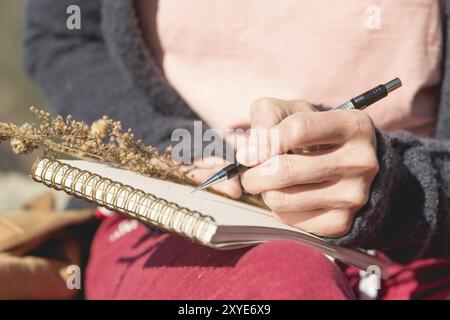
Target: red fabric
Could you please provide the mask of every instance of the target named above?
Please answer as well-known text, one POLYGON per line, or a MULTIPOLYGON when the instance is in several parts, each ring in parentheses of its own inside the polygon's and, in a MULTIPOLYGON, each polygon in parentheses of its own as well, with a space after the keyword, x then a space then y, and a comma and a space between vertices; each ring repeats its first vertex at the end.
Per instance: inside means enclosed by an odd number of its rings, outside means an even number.
MULTIPOLYGON (((343 272, 333 263, 318 251, 300 242, 290 241, 275 241, 249 248, 229 251, 219 251, 194 244, 188 240, 174 235, 150 232, 143 225, 115 216, 105 220, 98 230, 91 248, 91 255, 87 270, 85 287, 87 299, 354 299, 358 284, 358 271, 347 266, 343 272)), ((417 261, 408 266, 394 265, 391 270, 393 276, 387 281, 383 281, 380 293, 382 299, 438 299, 447 298, 450 294, 450 260, 440 260, 431 259, 417 261)))
MULTIPOLYGON (((379 299, 386 300, 400 300, 423 299, 429 300, 436 299, 450 299, 450 259, 425 259, 418 260, 408 265, 394 265, 389 269, 390 279, 381 281, 381 289, 379 293, 379 299)), ((344 272, 350 285, 353 289, 356 295, 358 295, 359 277, 359 271, 351 267, 345 267, 344 272)))
POLYGON ((86 274, 86 295, 88 299, 323 299, 354 299, 352 292, 339 268, 317 250, 299 242, 289 241, 275 241, 250 248, 227 251, 220 251, 197 245, 186 239, 174 235, 149 233, 148 229, 141 225, 134 229, 119 226, 121 219, 116 216, 104 221, 97 232, 91 250, 91 255, 86 274), (117 231, 122 229, 126 231, 117 236, 117 231), (111 237, 116 240, 110 241, 111 237))
POLYGON ((383 285, 382 289, 383 299, 450 299, 450 259, 425 259, 416 261, 407 266, 403 266, 397 265, 392 267, 390 271, 393 275, 383 285))

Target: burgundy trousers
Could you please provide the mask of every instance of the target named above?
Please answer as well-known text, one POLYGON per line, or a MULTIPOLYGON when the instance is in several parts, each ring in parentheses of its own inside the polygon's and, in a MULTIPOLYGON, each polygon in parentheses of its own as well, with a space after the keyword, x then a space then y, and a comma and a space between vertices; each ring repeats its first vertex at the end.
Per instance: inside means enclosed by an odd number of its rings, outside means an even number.
MULTIPOLYGON (((97 232, 91 248, 91 254, 86 273, 85 290, 87 299, 355 299, 354 291, 357 286, 357 272, 350 268, 343 270, 317 250, 300 242, 283 240, 271 242, 248 248, 228 251, 219 251, 195 244, 184 238, 165 233, 153 232, 135 221, 115 216, 104 221, 97 232)), ((384 295, 394 299, 403 299, 410 298, 404 287, 416 289, 414 273, 408 268, 405 273, 398 265, 396 272, 402 280, 400 284, 391 283, 395 290, 391 291, 384 289, 384 295)), ((439 282, 443 298, 447 294, 444 288, 450 288, 450 274, 439 282)), ((438 269, 445 275, 446 268, 450 269, 450 261, 445 261, 438 269)))

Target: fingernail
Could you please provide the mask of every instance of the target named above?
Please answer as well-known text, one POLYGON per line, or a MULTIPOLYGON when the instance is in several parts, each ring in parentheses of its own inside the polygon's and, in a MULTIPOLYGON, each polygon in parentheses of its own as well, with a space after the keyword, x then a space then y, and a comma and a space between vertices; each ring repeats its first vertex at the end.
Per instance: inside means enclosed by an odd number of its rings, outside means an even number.
POLYGON ((251 145, 247 147, 242 147, 238 148, 236 155, 236 160, 241 164, 249 166, 249 165, 253 165, 257 163, 257 154, 255 145, 251 145))

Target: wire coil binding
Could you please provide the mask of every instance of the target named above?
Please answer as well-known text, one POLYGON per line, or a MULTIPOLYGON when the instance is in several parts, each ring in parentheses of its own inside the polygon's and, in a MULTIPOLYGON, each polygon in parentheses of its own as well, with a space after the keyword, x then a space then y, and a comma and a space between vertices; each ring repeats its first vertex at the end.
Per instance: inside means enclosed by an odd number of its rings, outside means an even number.
POLYGON ((217 226, 213 218, 180 206, 176 204, 121 183, 84 170, 79 169, 57 160, 53 160, 45 158, 37 158, 32 167, 31 176, 34 180, 54 189, 63 191, 70 195, 96 204, 105 208, 135 219, 155 227, 175 233, 188 238, 195 242, 211 245, 209 241, 217 226))

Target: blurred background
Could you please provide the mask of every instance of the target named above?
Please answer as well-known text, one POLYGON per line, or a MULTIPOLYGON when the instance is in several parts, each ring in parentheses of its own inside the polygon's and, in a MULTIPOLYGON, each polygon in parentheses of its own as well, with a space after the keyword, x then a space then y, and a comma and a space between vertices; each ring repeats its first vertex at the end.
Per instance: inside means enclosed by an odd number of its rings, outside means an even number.
MULTIPOLYGON (((0 5, 0 121, 18 124, 35 121, 29 109, 30 106, 35 106, 52 112, 39 90, 27 77, 22 66, 22 37, 24 26, 23 12, 26 0, 1 0, 0 5)), ((0 147, 0 211, 11 210, 19 208, 23 202, 41 193, 49 190, 32 181, 28 175, 34 158, 30 156, 18 156, 13 153, 7 143, 2 143, 0 147)))

